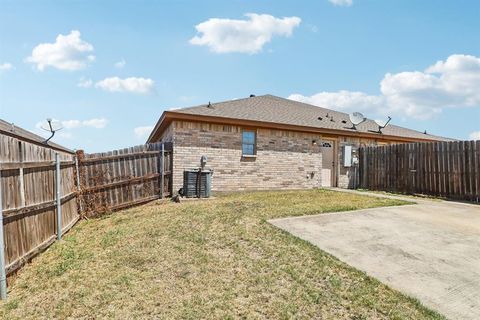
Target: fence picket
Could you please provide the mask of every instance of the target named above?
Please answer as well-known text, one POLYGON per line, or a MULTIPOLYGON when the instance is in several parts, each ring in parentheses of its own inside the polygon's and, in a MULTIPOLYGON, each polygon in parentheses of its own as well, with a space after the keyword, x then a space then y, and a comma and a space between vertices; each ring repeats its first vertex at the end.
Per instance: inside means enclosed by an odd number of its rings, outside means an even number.
POLYGON ((419 193, 450 198, 480 202, 480 141, 454 141, 452 142, 441 142, 400 144, 385 146, 377 146, 361 147, 359 151, 360 157, 359 170, 361 174, 360 187, 366 189, 410 193, 419 193))
MULTIPOLYGON (((84 186, 84 190, 79 200, 85 210, 84 215, 95 215, 103 212, 135 205, 158 198, 162 189, 159 180, 160 169, 158 165, 161 156, 160 149, 160 143, 136 146, 125 149, 87 155, 83 160, 79 156, 79 167, 83 175, 82 180, 87 182, 84 186)), ((165 165, 171 165, 172 144, 165 144, 164 159, 165 165)), ((171 167, 165 167, 164 178, 169 181, 168 177, 171 173, 171 167)), ((164 196, 171 195, 171 189, 164 190, 164 196)))
POLYGON ((59 152, 61 164, 59 172, 61 183, 59 190, 64 197, 60 200, 61 225, 63 233, 69 230, 79 217, 75 203, 77 190, 75 183, 75 170, 74 153, 66 150, 53 150, 50 145, 31 142, 21 135, 10 132, 6 135, 0 130, 0 172, 1 196, 3 201, 0 201, 2 208, 4 233, 6 273, 11 274, 20 268, 33 257, 55 241, 56 228, 55 221, 57 207, 55 203, 56 196, 55 187, 55 175, 54 156, 55 152, 59 152))

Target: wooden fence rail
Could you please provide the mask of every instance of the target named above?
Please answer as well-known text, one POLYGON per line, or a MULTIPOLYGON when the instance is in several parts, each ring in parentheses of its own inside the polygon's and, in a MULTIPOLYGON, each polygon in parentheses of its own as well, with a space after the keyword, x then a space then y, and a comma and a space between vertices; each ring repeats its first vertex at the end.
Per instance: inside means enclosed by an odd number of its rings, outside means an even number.
POLYGON ((383 146, 365 147, 359 148, 359 165, 360 187, 365 189, 414 194, 425 194, 459 200, 465 200, 480 203, 480 141, 454 141, 452 142, 437 142, 402 144, 383 146))
POLYGON ((5 126, 4 122, 0 122, 0 213, 3 219, 5 270, 7 275, 12 274, 32 258, 52 244, 57 237, 57 211, 61 213, 61 232, 66 232, 75 225, 82 215, 94 215, 107 211, 120 209, 171 195, 172 143, 159 143, 139 146, 104 153, 88 154, 81 152, 76 153, 57 145, 48 145, 43 143, 41 138, 33 135, 18 127, 5 126), (59 153, 60 169, 60 210, 57 210, 56 191, 56 166, 55 153, 59 153))
POLYGON ((22 265, 55 241, 57 230, 56 222, 55 153, 59 153, 61 164, 61 225, 63 232, 68 231, 78 220, 80 216, 77 210, 75 181, 74 176, 74 152, 54 150, 50 146, 25 140, 11 133, 7 135, 0 132, 0 177, 2 204, 1 211, 3 215, 5 270, 8 275, 19 269, 22 265))
POLYGON ((86 216, 98 214, 106 211, 115 210, 143 203, 171 195, 171 187, 172 145, 168 143, 156 143, 154 144, 142 145, 124 149, 101 153, 85 154, 81 151, 77 152, 79 164, 81 194, 79 198, 80 204, 86 216))

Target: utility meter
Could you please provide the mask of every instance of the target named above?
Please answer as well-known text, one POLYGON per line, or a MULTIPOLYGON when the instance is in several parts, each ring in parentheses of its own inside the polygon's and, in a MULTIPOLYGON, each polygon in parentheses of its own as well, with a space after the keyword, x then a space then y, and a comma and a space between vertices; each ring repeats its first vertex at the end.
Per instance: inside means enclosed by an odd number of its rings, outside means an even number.
POLYGON ((356 148, 352 148, 352 165, 357 166, 359 164, 358 149, 358 148, 354 147, 356 148))
POLYGON ((352 165, 356 165, 354 166, 358 165, 359 161, 358 157, 356 154, 352 156, 352 165))
POLYGON ((206 157, 208 156, 202 155, 201 159, 200 160, 201 168, 204 169, 207 163, 208 158, 206 157))
POLYGON ((348 145, 344 145, 342 149, 343 149, 343 166, 346 167, 351 167, 352 163, 352 146, 348 145))

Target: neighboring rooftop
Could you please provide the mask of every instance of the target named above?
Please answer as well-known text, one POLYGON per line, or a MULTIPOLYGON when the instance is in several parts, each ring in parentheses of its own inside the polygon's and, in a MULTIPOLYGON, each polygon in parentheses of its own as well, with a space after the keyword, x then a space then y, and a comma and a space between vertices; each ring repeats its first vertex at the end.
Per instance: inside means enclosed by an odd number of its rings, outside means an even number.
MULTIPOLYGON (((170 111, 168 113, 172 115, 179 114, 252 121, 314 128, 319 129, 329 129, 352 134, 359 133, 382 136, 392 136, 410 138, 425 140, 435 140, 448 141, 453 140, 446 138, 432 135, 390 124, 386 127, 382 129, 382 134, 378 133, 379 126, 373 121, 369 119, 357 126, 357 130, 353 129, 348 114, 304 103, 283 98, 271 95, 264 95, 260 96, 252 96, 247 98, 207 104, 170 111)), ((149 139, 153 137, 159 126, 158 123, 149 139)))
POLYGON ((45 143, 45 138, 42 137, 22 128, 15 125, 4 120, 0 119, 0 134, 4 134, 12 136, 29 142, 47 147, 51 147, 51 148, 70 153, 73 153, 73 151, 67 148, 52 142, 45 143))

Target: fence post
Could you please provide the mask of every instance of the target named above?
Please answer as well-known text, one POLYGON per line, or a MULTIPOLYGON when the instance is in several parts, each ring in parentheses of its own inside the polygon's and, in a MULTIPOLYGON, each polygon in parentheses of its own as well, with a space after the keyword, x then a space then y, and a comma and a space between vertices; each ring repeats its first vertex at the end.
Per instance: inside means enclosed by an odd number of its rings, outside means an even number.
POLYGON ((81 215, 83 211, 82 206, 82 199, 80 199, 81 195, 80 175, 79 168, 78 156, 78 152, 76 152, 75 157, 76 178, 77 180, 77 192, 78 190, 77 198, 80 214, 81 215))
POLYGON ((165 152, 164 148, 164 144, 162 141, 161 147, 161 151, 160 168, 160 197, 163 198, 164 198, 164 158, 165 152))
POLYGON ((62 220, 61 213, 62 215, 61 204, 61 170, 59 153, 57 152, 55 153, 56 171, 56 177, 55 181, 56 183, 56 208, 57 208, 56 212, 57 234, 57 240, 61 240, 62 234, 62 220))
POLYGON ((5 253, 4 238, 3 215, 2 191, 1 174, 1 169, 0 172, 0 297, 3 301, 7 299, 7 284, 6 280, 5 259, 5 253))

